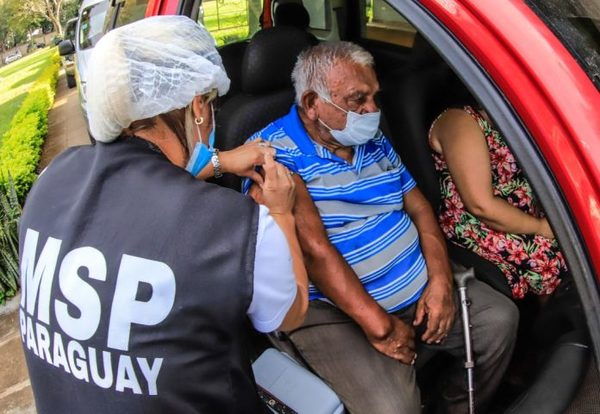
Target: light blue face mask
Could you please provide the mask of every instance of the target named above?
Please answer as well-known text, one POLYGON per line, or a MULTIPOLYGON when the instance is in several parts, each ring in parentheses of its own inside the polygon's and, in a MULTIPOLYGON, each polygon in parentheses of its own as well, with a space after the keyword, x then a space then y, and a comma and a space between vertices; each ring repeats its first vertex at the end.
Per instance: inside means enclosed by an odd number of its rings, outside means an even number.
POLYGON ((379 111, 360 114, 352 111, 348 111, 340 107, 328 99, 320 96, 326 102, 347 114, 346 124, 344 130, 336 130, 331 128, 320 119, 318 121, 329 130, 334 139, 344 146, 354 146, 364 144, 374 138, 379 129, 380 118, 381 112, 379 111))
POLYGON ((203 143, 201 137, 199 129, 198 130, 199 139, 195 145, 185 169, 191 174, 196 177, 209 162, 213 154, 214 150, 215 134, 216 128, 214 112, 214 108, 211 103, 212 119, 212 129, 209 135, 209 146, 203 143))

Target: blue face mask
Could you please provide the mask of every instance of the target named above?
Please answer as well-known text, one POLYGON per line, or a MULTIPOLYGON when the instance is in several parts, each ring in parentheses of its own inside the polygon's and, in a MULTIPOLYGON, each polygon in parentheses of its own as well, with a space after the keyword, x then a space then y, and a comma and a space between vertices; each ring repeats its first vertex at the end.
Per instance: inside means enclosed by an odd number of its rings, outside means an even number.
POLYGON ((344 130, 335 130, 331 128, 320 119, 318 121, 329 130, 334 139, 344 146, 354 146, 364 144, 374 138, 379 128, 380 118, 380 111, 361 114, 343 109, 328 99, 321 97, 321 99, 347 114, 346 124, 344 130))
POLYGON ((196 177, 208 163, 213 155, 215 138, 216 125, 215 123, 214 108, 211 104, 212 118, 212 129, 209 135, 209 146, 207 146, 202 141, 199 129, 198 130, 199 140, 195 145, 185 169, 191 174, 196 177))

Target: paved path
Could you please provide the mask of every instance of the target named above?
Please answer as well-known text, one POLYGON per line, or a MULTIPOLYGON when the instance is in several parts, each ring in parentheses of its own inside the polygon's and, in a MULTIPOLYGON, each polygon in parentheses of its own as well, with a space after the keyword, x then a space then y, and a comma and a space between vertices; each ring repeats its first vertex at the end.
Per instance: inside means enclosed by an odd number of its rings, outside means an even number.
MULTIPOLYGON (((18 326, 18 307, 19 297, 15 297, 4 305, 0 306, 0 414, 35 414, 36 411, 23 353, 18 326)), ((79 106, 77 89, 67 89, 64 73, 61 73, 58 81, 54 106, 49 113, 48 135, 45 142, 40 163, 40 171, 57 155, 68 146, 90 144, 85 124, 79 106)))
POLYGON ((48 126, 48 135, 45 142, 40 163, 39 170, 45 168, 52 159, 66 148, 72 146, 89 144, 90 142, 87 132, 86 126, 79 106, 78 93, 76 88, 69 89, 66 85, 65 73, 61 73, 57 84, 57 88, 54 105, 52 109, 49 113, 48 126))
POLYGON ((18 323, 18 305, 19 297, 15 297, 0 309, 0 365, 1 369, 0 382, 0 413, 7 414, 35 414, 35 409, 33 401, 33 397, 25 363, 20 337, 18 323))

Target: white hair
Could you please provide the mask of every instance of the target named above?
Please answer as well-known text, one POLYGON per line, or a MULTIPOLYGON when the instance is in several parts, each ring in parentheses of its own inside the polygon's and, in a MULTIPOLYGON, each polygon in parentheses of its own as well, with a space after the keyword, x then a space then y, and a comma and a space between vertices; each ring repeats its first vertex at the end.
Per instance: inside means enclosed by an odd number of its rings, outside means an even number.
POLYGON ((371 54, 360 46, 350 42, 329 42, 317 45, 302 52, 299 56, 292 73, 292 79, 294 86, 296 103, 301 106, 301 99, 303 94, 307 91, 313 91, 327 99, 331 99, 330 92, 326 80, 331 70, 341 61, 357 64, 363 66, 374 66, 374 60, 371 54))

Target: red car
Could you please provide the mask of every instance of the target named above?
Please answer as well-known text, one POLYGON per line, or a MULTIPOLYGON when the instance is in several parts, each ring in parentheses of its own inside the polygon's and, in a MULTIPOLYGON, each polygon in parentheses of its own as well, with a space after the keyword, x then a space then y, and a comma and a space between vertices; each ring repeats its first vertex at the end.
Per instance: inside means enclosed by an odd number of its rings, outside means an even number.
MULTIPOLYGON (((310 24, 303 28, 321 41, 343 39, 359 43, 374 55, 383 93, 382 110, 388 121, 383 126, 421 187, 435 205, 436 184, 432 179, 432 161, 427 149, 426 133, 433 116, 442 109, 447 95, 454 93, 449 84, 455 73, 461 81, 460 85, 477 98, 503 134, 529 179, 545 210, 562 248, 575 283, 569 303, 556 304, 557 315, 542 317, 521 303, 522 312, 529 312, 531 329, 548 322, 556 332, 545 337, 521 339, 523 352, 538 351, 532 341, 542 342, 547 360, 538 361, 538 375, 531 375, 523 388, 522 401, 499 396, 499 410, 509 409, 513 412, 579 412, 570 403, 589 367, 588 385, 598 390, 597 371, 593 361, 600 361, 600 187, 600 7, 595 0, 512 0, 492 1, 470 0, 403 0, 315 1, 239 0, 235 2, 168 0, 152 0, 134 3, 138 17, 160 14, 183 14, 205 22, 221 46, 225 64, 234 84, 219 115, 218 139, 223 147, 238 145, 252 132, 287 112, 292 96, 283 97, 274 110, 263 105, 277 91, 289 90, 292 85, 283 81, 263 90, 249 89, 244 83, 244 60, 249 38, 262 27, 271 27, 275 9, 285 3, 303 3, 310 17, 310 24), (261 102, 261 120, 247 123, 245 116, 255 102, 261 102), (225 18, 227 4, 239 6, 237 24, 225 18), (577 352, 587 347, 597 356, 595 360, 577 352), (562 355, 556 346, 573 347, 562 355), (227 128, 233 119, 236 127, 227 128), (568 336, 577 330, 576 338, 568 336), (223 35, 228 30, 236 35, 223 35)), ((119 26, 119 10, 130 4, 116 1, 106 28, 119 26)), ((286 53, 274 48, 268 57, 276 60, 286 53)), ((278 66, 282 72, 291 69, 289 62, 278 66)), ((455 257, 460 262, 469 266, 469 259, 455 257)), ((580 395, 578 404, 585 404, 585 395, 580 395)))

